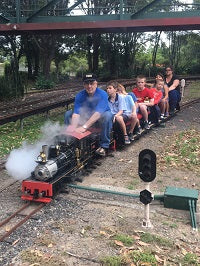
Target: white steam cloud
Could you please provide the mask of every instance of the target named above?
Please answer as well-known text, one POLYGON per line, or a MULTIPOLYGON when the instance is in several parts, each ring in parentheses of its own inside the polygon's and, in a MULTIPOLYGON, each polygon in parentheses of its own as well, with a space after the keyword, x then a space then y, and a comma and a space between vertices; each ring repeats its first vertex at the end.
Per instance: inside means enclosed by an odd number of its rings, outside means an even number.
POLYGON ((53 144, 52 141, 53 137, 60 134, 64 133, 65 127, 66 126, 62 126, 58 123, 54 123, 48 122, 41 128, 42 134, 42 138, 36 143, 32 145, 27 143, 28 142, 23 142, 22 147, 18 149, 14 149, 10 154, 6 163, 6 168, 8 172, 9 175, 18 180, 23 179, 30 177, 31 173, 37 165, 36 161, 39 154, 41 150, 43 145, 48 145, 53 144))

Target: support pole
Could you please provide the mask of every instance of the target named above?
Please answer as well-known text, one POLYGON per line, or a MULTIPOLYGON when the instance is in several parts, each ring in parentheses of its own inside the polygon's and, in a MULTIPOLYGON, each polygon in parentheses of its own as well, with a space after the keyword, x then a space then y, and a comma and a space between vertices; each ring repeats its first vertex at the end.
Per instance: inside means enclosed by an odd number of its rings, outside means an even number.
POLYGON ((16 22, 19 23, 20 23, 21 13, 21 8, 20 4, 21 6, 20 0, 16 0, 16 22))
POLYGON ((193 230, 197 230, 197 224, 196 220, 195 207, 194 200, 189 199, 188 201, 189 205, 190 216, 191 218, 191 223, 193 230))
POLYGON ((46 113, 46 119, 49 119, 49 110, 47 110, 46 113))
POLYGON ((120 0, 120 20, 124 19, 123 18, 123 0, 120 0))
MULTIPOLYGON (((142 226, 146 228, 150 228, 153 227, 150 221, 149 215, 150 211, 150 207, 149 204, 145 204, 147 205, 144 205, 144 215, 145 217, 142 223, 142 226)), ((149 191, 150 187, 150 183, 146 183, 145 189, 149 191)))
POLYGON ((185 83, 185 79, 181 79, 180 83, 181 89, 181 96, 184 97, 185 83))
POLYGON ((23 118, 21 118, 20 121, 20 130, 23 131, 23 118))

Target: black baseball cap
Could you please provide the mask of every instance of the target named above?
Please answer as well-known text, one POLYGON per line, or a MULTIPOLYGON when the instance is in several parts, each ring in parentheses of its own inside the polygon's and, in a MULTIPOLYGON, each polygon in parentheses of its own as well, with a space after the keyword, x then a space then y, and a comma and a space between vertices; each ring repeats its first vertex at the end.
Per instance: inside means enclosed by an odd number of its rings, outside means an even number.
POLYGON ((90 82, 97 80, 97 76, 94 74, 86 74, 83 78, 83 82, 89 82, 92 81, 90 82))

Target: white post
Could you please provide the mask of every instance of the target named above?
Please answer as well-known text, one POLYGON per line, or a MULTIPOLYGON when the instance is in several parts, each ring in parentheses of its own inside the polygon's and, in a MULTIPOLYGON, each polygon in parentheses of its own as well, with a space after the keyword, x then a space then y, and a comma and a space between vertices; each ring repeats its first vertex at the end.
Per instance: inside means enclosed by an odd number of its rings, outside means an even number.
POLYGON ((181 89, 182 98, 184 95, 185 83, 185 79, 181 79, 180 83, 181 89))
MULTIPOLYGON (((145 205, 144 206, 144 214, 145 218, 142 223, 142 226, 148 228, 149 228, 153 227, 151 223, 149 218, 150 208, 149 204, 145 205)), ((149 191, 151 190, 149 190, 150 188, 150 183, 148 183, 150 182, 146 183, 146 185, 145 189, 149 191)))

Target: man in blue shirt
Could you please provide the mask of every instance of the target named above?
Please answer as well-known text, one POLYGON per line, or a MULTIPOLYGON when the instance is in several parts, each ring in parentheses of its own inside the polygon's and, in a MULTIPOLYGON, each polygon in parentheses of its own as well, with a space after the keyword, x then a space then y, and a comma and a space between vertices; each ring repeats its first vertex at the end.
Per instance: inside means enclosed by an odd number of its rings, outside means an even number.
POLYGON ((68 126, 67 128, 67 132, 70 133, 74 132, 83 133, 98 121, 101 123, 100 143, 100 147, 96 151, 99 155, 106 156, 106 151, 109 147, 110 141, 110 132, 112 128, 112 124, 113 116, 108 105, 107 93, 101 89, 97 87, 97 77, 93 74, 86 74, 83 79, 84 90, 81 91, 76 95, 74 105, 74 113, 72 110, 65 112, 65 122, 68 126))

